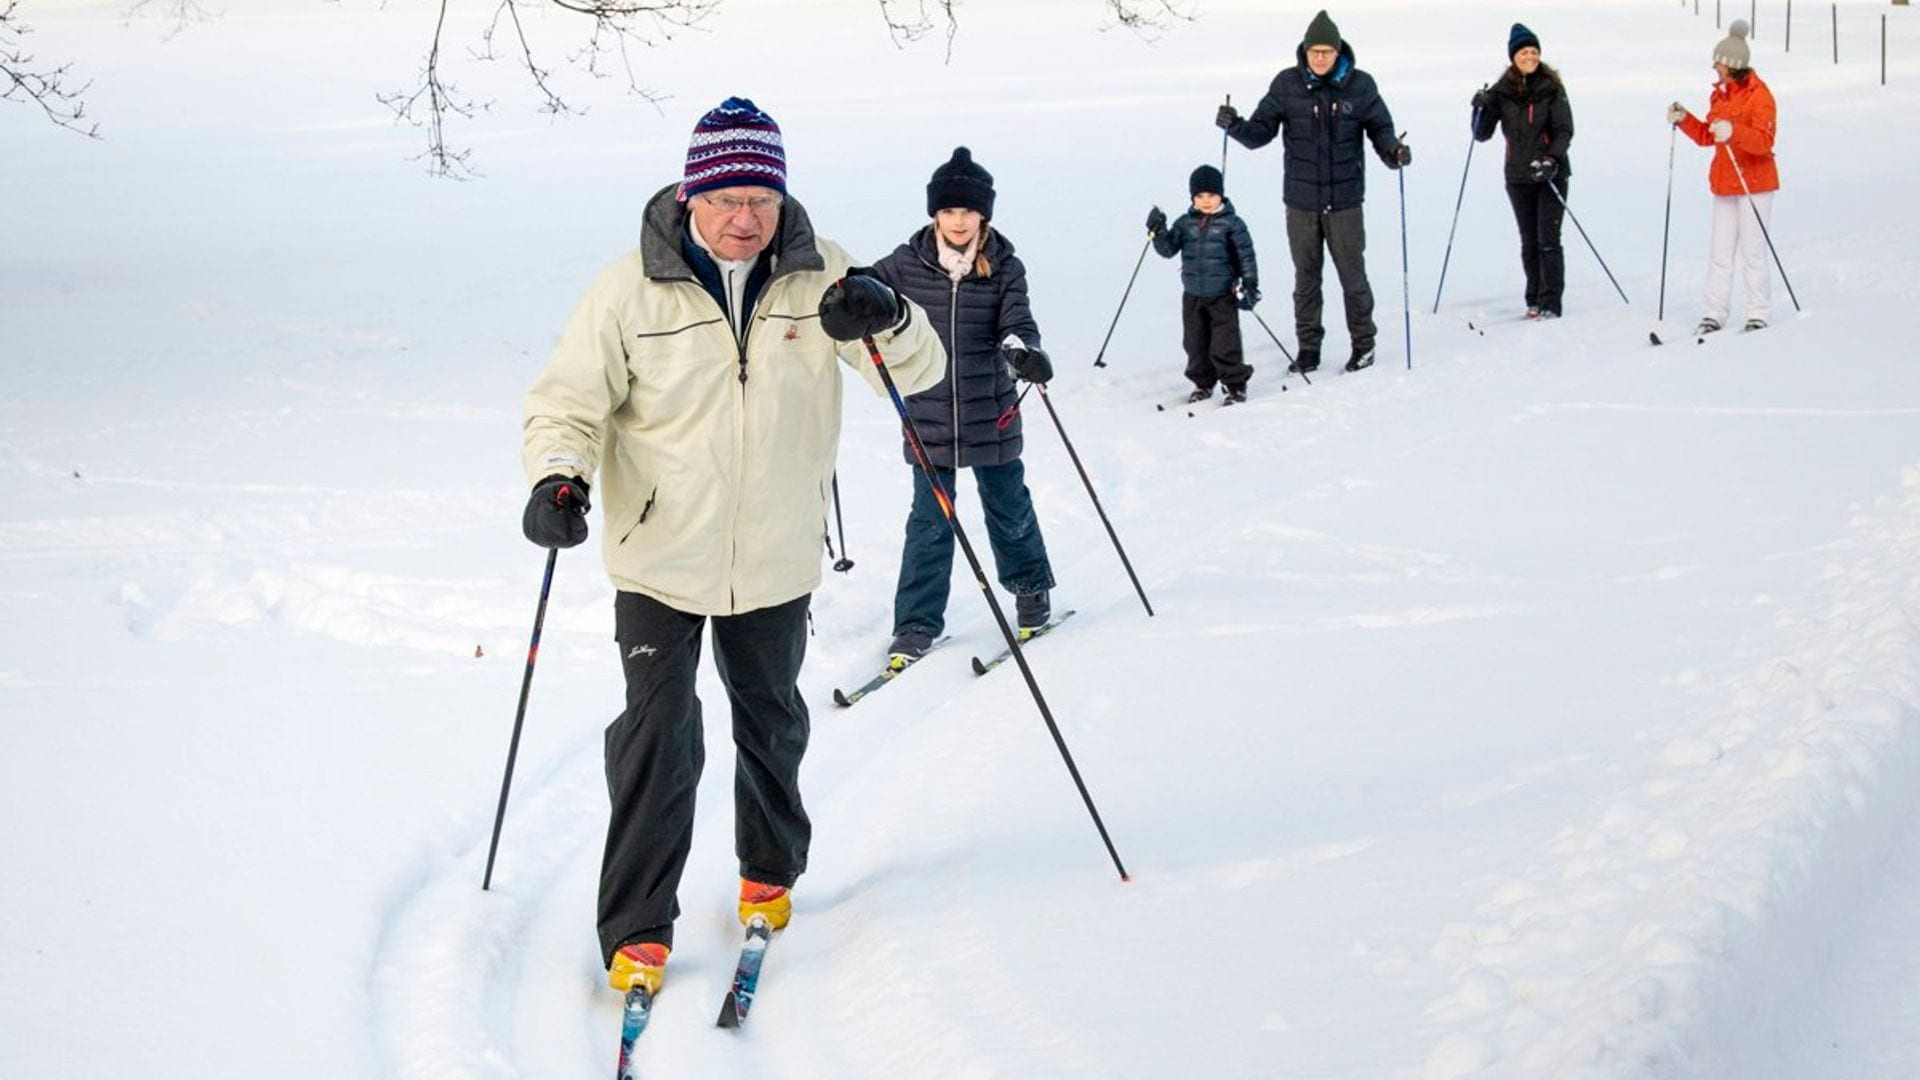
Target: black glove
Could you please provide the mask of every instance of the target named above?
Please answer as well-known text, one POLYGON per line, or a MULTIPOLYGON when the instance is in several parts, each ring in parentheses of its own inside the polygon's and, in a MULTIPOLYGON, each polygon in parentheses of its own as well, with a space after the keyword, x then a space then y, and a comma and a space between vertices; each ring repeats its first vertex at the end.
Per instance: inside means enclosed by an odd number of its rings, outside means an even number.
POLYGON ((1531 180, 1535 183, 1544 183, 1550 181, 1557 171, 1557 164, 1555 160, 1549 157, 1534 159, 1529 166, 1531 180))
POLYGON ((543 479, 534 487, 523 515, 523 533, 532 543, 545 548, 568 548, 578 545, 587 539, 588 527, 585 516, 590 508, 588 484, 576 477, 553 475, 543 479))
POLYGON ((1243 282, 1238 303, 1239 310, 1246 311, 1252 311, 1261 298, 1257 285, 1251 282, 1243 282))
POLYGON ((1029 382, 1044 385, 1050 381, 1053 371, 1049 358, 1041 349, 1007 346, 1001 350, 1004 359, 1018 377, 1029 382))
POLYGON ((1238 113, 1232 106, 1224 104, 1217 109, 1215 124, 1222 129, 1230 129, 1240 121, 1238 113))
POLYGON ((1390 167, 1397 169, 1410 165, 1412 158, 1411 150, 1407 143, 1401 142, 1396 144, 1389 152, 1388 158, 1390 167))
POLYGON ((874 275, 871 268, 850 268, 843 278, 829 286, 823 294, 818 308, 822 329, 837 341, 850 341, 904 326, 909 309, 896 291, 874 275))
POLYGON ((1151 209, 1146 221, 1146 228, 1151 233, 1157 234, 1166 230, 1169 221, 1161 209, 1156 206, 1151 209))
POLYGON ((1491 103, 1491 97, 1488 88, 1484 87, 1474 93, 1471 100, 1471 106, 1475 111, 1483 110, 1491 103))

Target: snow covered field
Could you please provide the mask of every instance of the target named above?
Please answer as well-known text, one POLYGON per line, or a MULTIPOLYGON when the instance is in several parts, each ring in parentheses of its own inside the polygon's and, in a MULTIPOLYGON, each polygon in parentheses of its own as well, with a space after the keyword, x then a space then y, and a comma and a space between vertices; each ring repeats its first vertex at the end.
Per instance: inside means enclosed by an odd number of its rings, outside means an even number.
MULTIPOLYGON (((925 176, 961 142, 998 178, 998 224, 1021 248, 1058 375, 1050 395, 1158 612, 1147 618, 1038 399, 1029 400, 1028 470, 1072 621, 1030 660, 1134 881, 1121 885, 1016 672, 969 673, 998 634, 964 570, 949 612, 956 643, 852 711, 829 701, 881 660, 909 488, 891 408, 852 383, 840 477, 853 570, 822 585, 806 675, 816 732, 806 774, 816 849, 746 1031, 711 1027, 735 952, 727 731, 715 726, 678 950, 641 1052, 643 1076, 1893 1079, 1920 1075, 1920 374, 1913 369, 1920 32, 1906 8, 1846 7, 1847 65, 1831 65, 1823 25, 1807 14, 1781 56, 1776 4, 1761 12, 1754 61, 1782 103, 1776 238, 1804 316, 1779 284, 1773 330, 1692 345, 1707 234, 1706 152, 1679 146, 1663 348, 1651 348, 1667 173, 1666 102, 1705 109, 1714 20, 1669 3, 1352 2, 1331 11, 1408 134, 1413 371, 1405 369, 1397 177, 1368 170, 1381 365, 1303 385, 1251 319, 1252 401, 1155 411, 1181 394, 1177 269, 1150 258, 1099 370, 1091 364, 1141 246, 1146 208, 1184 206, 1186 173, 1221 152, 1211 113, 1224 92, 1250 109, 1314 10, 1218 0, 1154 41, 1102 26, 1096 0, 970 0, 947 66, 937 40, 896 51, 871 3, 728 0, 704 28, 640 56, 660 109, 575 81, 589 114, 550 125, 507 70, 460 73, 498 112, 457 128, 483 179, 431 182, 372 96, 411 81, 432 5, 254 0, 170 39, 108 2, 27 6, 37 52, 76 59, 107 141, 86 142, 13 107, 0 120, 0 1076, 536 1078, 608 1075, 620 1010, 597 965, 592 906, 605 809, 598 738, 620 701, 609 592, 593 546, 562 553, 493 891, 478 889, 543 557, 518 535, 520 397, 592 273, 634 241, 641 200, 677 175, 692 119, 728 94, 750 95, 785 127, 795 190, 824 234, 875 258, 922 223, 925 176), (1567 319, 1521 325, 1517 246, 1492 144, 1476 150, 1440 313, 1430 309, 1466 150, 1466 98, 1498 72, 1513 19, 1533 27, 1573 93, 1572 207, 1634 303, 1624 306, 1571 226, 1567 319), (1892 14, 1894 86, 1865 60, 1879 13, 1892 14)), ((1226 177, 1265 259, 1263 316, 1291 345, 1278 151, 1233 148, 1226 177)), ((1331 300, 1328 355, 1347 345, 1331 300)))

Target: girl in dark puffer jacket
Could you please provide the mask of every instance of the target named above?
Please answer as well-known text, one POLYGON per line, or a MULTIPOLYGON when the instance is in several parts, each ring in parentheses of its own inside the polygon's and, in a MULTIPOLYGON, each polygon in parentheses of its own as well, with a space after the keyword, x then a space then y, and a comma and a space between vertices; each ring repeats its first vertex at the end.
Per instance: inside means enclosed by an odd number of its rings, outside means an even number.
POLYGON ((1474 139, 1487 142, 1498 127, 1504 130, 1506 149, 1504 178, 1520 232, 1528 319, 1560 317, 1565 275, 1561 230, 1570 173, 1567 151, 1573 136, 1573 118, 1565 87, 1558 73, 1541 61, 1538 37, 1520 23, 1512 26, 1508 46, 1510 65, 1497 82, 1472 96, 1474 139))
MULTIPOLYGON (((927 187, 927 209, 932 220, 873 268, 878 276, 924 309, 947 351, 948 373, 940 383, 907 399, 909 413, 946 495, 957 500, 956 470, 971 468, 979 491, 998 580, 1014 596, 1022 638, 1049 622, 1053 574, 1019 458, 1023 443, 1014 376, 1044 384, 1052 373, 1029 307, 1025 269, 1010 241, 989 226, 995 194, 991 175, 961 146, 933 175, 927 187)), ((943 630, 951 578, 955 535, 909 445, 906 459, 914 469, 914 498, 907 524, 896 597, 890 664, 898 669, 921 657, 943 630)))

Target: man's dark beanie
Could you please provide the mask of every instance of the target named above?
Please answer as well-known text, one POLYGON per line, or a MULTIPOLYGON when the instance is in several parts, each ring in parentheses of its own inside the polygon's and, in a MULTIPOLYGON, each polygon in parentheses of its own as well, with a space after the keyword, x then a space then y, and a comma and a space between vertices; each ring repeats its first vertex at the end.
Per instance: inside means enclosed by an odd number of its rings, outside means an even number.
POLYGON ((1303 40, 1303 45, 1307 47, 1324 46, 1338 49, 1342 41, 1338 28, 1325 10, 1320 10, 1310 23, 1303 40))
POLYGON ((935 170, 927 186, 927 214, 933 218, 941 209, 969 209, 979 211, 984 218, 991 219, 995 194, 992 175, 972 161, 970 150, 963 146, 955 148, 950 159, 935 170))
POLYGON ((1190 176, 1189 187, 1190 196, 1196 196, 1203 193, 1211 193, 1224 196, 1224 179, 1220 170, 1210 165, 1202 165, 1194 170, 1190 176))

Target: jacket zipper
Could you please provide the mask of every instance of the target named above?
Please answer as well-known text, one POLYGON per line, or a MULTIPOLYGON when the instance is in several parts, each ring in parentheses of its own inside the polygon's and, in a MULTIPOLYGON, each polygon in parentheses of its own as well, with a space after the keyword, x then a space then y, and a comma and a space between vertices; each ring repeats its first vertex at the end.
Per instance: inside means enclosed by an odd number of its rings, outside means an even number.
MULTIPOLYGON (((733 466, 733 503, 731 519, 727 533, 729 553, 729 611, 737 610, 738 548, 737 537, 740 522, 747 421, 748 343, 751 327, 751 320, 745 308, 745 299, 742 295, 740 324, 735 329, 739 369, 738 374, 740 401, 733 466)), ((731 279, 734 271, 730 271, 728 299, 731 307, 731 279)))
MULTIPOLYGON (((958 361, 956 356, 949 359, 949 374, 951 382, 950 402, 952 415, 953 464, 956 474, 961 465, 963 440, 960 424, 960 397, 958 361)), ((956 280, 952 282, 950 288, 949 341, 954 343, 954 353, 958 353, 957 330, 957 308, 960 283, 956 280)))

